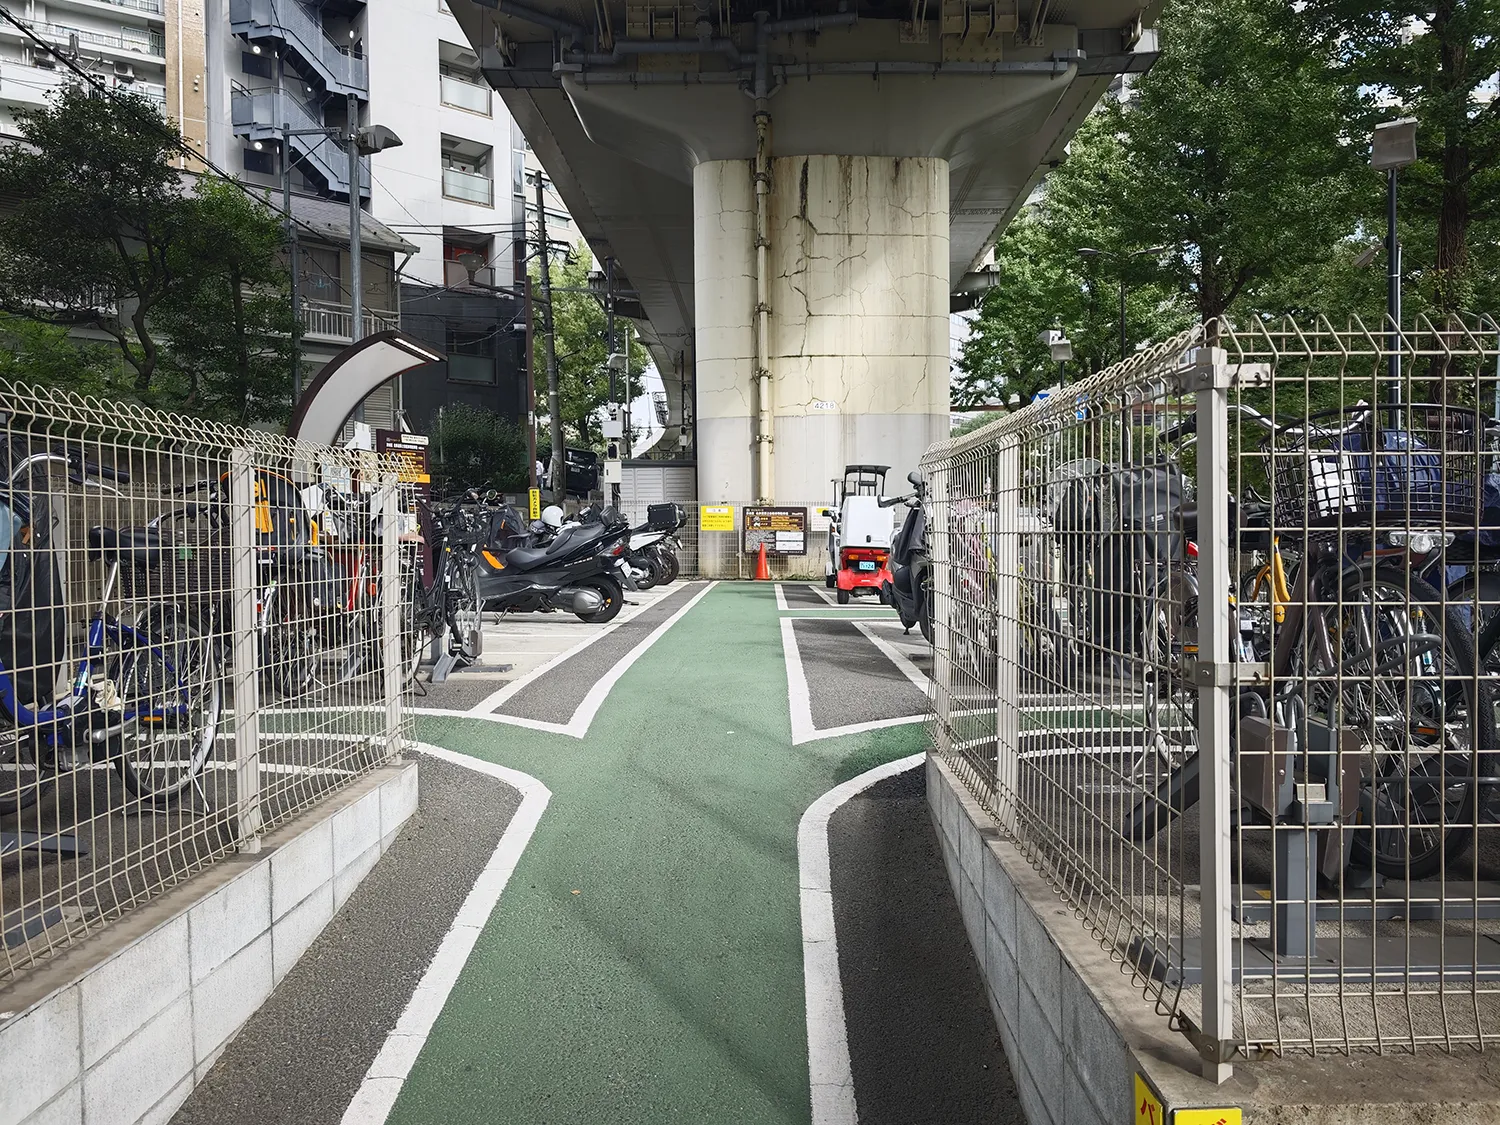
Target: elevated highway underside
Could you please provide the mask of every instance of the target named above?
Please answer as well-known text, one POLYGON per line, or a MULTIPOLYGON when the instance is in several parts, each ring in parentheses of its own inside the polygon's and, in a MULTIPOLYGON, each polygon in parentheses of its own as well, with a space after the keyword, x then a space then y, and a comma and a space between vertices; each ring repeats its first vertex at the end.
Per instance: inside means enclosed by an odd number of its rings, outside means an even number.
POLYGON ((672 418, 685 444, 696 432, 702 500, 818 500, 845 461, 887 462, 904 474, 930 440, 947 435, 947 318, 952 294, 959 302, 994 242, 1117 74, 1145 70, 1155 59, 1154 6, 1131 0, 917 0, 909 6, 860 0, 698 0, 682 4, 633 0, 448 0, 480 59, 597 256, 612 257, 639 301, 643 332, 667 386, 672 418))

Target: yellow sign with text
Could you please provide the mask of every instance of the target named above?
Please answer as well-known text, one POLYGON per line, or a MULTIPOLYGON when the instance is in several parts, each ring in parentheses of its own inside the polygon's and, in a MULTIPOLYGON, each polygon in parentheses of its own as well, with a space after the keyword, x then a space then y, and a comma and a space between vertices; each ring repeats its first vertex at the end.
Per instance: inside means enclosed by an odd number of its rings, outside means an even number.
POLYGON ((1136 1108, 1135 1117, 1135 1125, 1166 1125, 1165 1113, 1162 1103, 1140 1075, 1136 1073, 1134 1103, 1136 1108))
POLYGON ((730 532, 734 531, 734 508, 728 505, 716 506, 700 505, 700 531, 730 532))
POLYGON ((1168 1114, 1159 1098, 1140 1074, 1136 1074, 1134 1099, 1135 1111, 1135 1125, 1242 1125, 1242 1111, 1238 1108, 1205 1108, 1178 1109, 1168 1114))
POLYGON ((1181 1109, 1174 1112, 1171 1119, 1173 1125, 1242 1125, 1242 1111, 1238 1108, 1225 1108, 1221 1109, 1181 1109))
POLYGON ((541 494, 539 488, 531 488, 529 491, 529 519, 534 520, 539 519, 541 506, 540 499, 541 494))

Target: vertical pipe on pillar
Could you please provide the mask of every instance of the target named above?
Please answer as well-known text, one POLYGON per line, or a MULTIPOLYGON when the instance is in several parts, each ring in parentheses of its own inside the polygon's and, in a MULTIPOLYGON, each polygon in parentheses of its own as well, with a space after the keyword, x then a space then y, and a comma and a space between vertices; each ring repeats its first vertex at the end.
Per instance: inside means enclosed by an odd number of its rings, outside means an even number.
POLYGON ((754 79, 756 148, 754 160, 756 275, 755 336, 755 371, 757 383, 756 458, 756 499, 767 503, 774 499, 773 456, 773 423, 771 403, 768 279, 769 270, 771 165, 770 153, 769 74, 768 54, 769 36, 767 29, 768 12, 762 10, 755 13, 757 24, 757 48, 754 79))

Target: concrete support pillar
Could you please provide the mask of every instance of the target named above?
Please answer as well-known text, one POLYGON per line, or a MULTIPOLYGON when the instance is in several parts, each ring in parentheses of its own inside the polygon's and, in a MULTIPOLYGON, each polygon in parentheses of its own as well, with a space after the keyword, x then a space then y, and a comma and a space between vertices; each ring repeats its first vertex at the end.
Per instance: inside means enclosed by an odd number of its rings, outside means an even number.
MULTIPOLYGON (((813 155, 777 157, 773 162, 769 259, 770 349, 774 500, 780 503, 826 502, 846 463, 891 464, 893 488, 948 429, 948 162, 940 158, 813 155)), ((756 282, 753 164, 748 159, 700 162, 694 170, 695 303, 698 404, 699 498, 705 502, 754 500, 756 409, 754 317, 756 282)))

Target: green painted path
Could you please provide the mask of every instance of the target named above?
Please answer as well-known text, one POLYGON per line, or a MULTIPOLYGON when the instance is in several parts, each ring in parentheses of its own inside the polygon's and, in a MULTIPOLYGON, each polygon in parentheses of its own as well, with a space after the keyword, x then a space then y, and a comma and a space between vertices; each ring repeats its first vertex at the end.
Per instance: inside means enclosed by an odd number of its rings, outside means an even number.
POLYGON ((797 823, 808 805, 829 788, 875 765, 918 752, 927 741, 920 723, 791 747, 786 675, 773 588, 730 583, 713 589, 620 679, 583 741, 470 719, 422 718, 420 739, 524 771, 542 780, 555 794, 408 1080, 389 1121, 411 1125, 715 1122, 807 1122, 809 1103, 796 845, 797 823))

